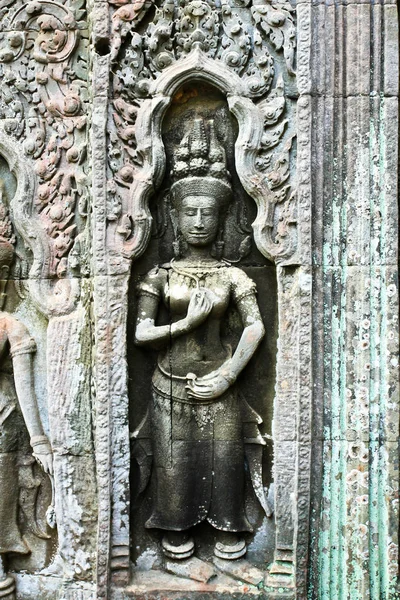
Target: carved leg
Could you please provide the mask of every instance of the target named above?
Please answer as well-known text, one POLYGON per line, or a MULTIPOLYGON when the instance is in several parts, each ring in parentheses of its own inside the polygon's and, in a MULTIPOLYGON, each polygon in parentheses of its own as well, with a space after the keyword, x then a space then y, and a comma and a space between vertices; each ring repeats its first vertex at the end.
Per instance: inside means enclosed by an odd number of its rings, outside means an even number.
POLYGON ((217 541, 214 548, 214 554, 219 558, 230 560, 235 560, 245 555, 246 551, 246 544, 244 540, 239 534, 231 532, 218 531, 217 536, 217 541))
POLYGON ((188 531, 176 532, 172 531, 168 531, 162 541, 162 545, 163 553, 169 558, 180 560, 188 558, 193 555, 195 546, 193 539, 188 531))
POLYGON ((5 570, 2 556, 0 554, 0 600, 15 600, 16 596, 15 595, 15 581, 13 577, 5 572, 5 570))

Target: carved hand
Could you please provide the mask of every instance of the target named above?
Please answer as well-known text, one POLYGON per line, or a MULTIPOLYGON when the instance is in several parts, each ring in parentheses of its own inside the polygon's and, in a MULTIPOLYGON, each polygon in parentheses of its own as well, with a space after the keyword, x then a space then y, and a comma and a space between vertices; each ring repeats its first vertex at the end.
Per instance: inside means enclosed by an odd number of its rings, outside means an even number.
POLYGON ((217 398, 227 391, 229 387, 233 384, 236 378, 231 372, 230 374, 224 364, 220 369, 212 372, 198 379, 194 373, 188 373, 186 390, 189 397, 201 399, 210 399, 217 398))
POLYGON ((213 307, 213 293, 209 290, 205 288, 199 288, 193 292, 189 303, 187 316, 186 316, 185 320, 190 330, 198 326, 203 323, 210 313, 213 307))
POLYGON ((43 468, 44 472, 52 476, 53 474, 53 456, 51 447, 49 442, 45 436, 39 436, 42 438, 32 442, 33 438, 31 440, 31 444, 33 448, 33 455, 39 465, 43 468))

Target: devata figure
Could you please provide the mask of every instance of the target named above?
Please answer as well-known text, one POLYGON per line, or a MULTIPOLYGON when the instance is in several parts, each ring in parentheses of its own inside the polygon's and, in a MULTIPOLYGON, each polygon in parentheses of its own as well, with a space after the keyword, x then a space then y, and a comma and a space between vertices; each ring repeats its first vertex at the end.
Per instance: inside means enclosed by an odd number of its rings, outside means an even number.
MULTIPOLYGON (((12 577, 6 575, 4 561, 8 554, 28 554, 30 550, 22 536, 19 525, 19 501, 20 487, 18 475, 21 457, 31 453, 47 474, 52 475, 52 453, 49 441, 44 433, 35 396, 32 367, 32 355, 36 349, 35 343, 24 325, 7 312, 0 311, 0 532, 0 596, 12 597, 15 585, 12 577)), ((7 297, 5 293, 10 267, 14 257, 14 251, 11 224, 4 205, 0 203, 0 266, 1 310, 7 297)))
MULTIPOLYGON (((235 381, 255 352, 264 334, 264 328, 256 298, 256 284, 241 270, 220 259, 222 247, 221 233, 227 209, 232 197, 224 150, 217 141, 212 122, 206 123, 197 119, 176 152, 172 174, 174 181, 171 187, 172 211, 175 233, 175 257, 171 262, 152 269, 138 286, 139 296, 135 343, 160 348, 158 363, 152 379, 152 402, 148 414, 134 435, 138 443, 145 438, 151 439, 153 458, 151 475, 153 506, 146 527, 164 530, 163 551, 169 558, 187 558, 195 551, 191 531, 195 525, 206 520, 218 531, 214 552, 219 558, 234 559, 245 555, 246 545, 241 533, 253 531, 245 513, 245 447, 254 446, 261 450, 265 443, 258 429, 261 418, 238 393, 235 381), (243 325, 241 337, 235 351, 223 343, 222 327, 231 301, 236 305, 243 325), (157 315, 161 301, 167 307, 170 317, 170 325, 157 325, 157 315)), ((269 511, 261 481, 261 452, 256 461, 248 457, 255 492, 268 513, 269 511)))

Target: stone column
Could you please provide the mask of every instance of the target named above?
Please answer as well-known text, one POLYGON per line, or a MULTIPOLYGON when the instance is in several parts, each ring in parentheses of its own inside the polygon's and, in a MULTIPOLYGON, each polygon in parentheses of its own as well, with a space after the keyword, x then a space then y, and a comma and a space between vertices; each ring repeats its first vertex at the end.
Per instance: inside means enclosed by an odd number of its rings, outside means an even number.
MULTIPOLYGON (((298 78, 302 93, 308 95, 313 111, 312 149, 314 338, 314 486, 311 586, 314 598, 393 598, 397 571, 398 421, 398 239, 397 198, 398 80, 397 8, 395 2, 320 2, 299 4, 299 14, 310 20, 311 37, 300 52, 299 63, 305 74, 298 78)), ((306 30, 300 29, 300 42, 306 30)))

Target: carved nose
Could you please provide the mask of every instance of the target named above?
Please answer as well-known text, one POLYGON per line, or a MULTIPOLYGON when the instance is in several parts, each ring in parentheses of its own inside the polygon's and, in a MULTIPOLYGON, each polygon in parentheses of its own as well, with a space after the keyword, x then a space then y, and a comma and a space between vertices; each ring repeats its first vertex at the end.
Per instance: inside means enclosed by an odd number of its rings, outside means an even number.
POLYGON ((198 228, 203 228, 204 226, 202 219, 202 215, 200 210, 199 209, 196 216, 195 227, 198 228))

